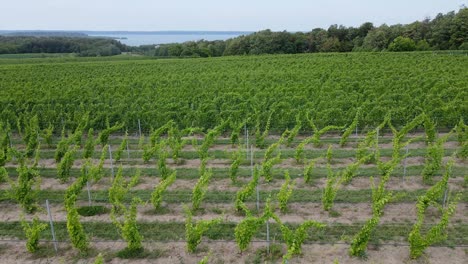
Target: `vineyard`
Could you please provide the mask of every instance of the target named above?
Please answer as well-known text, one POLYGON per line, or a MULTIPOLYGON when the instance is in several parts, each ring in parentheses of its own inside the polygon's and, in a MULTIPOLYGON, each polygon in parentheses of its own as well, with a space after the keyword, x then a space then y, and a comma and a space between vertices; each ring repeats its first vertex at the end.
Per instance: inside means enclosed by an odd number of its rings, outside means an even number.
POLYGON ((5 263, 51 262, 108 263, 134 262, 149 263, 465 263, 468 251, 468 99, 468 57, 462 54, 409 53, 405 54, 356 53, 344 54, 286 55, 173 60, 52 58, 0 59, 0 255, 5 263))

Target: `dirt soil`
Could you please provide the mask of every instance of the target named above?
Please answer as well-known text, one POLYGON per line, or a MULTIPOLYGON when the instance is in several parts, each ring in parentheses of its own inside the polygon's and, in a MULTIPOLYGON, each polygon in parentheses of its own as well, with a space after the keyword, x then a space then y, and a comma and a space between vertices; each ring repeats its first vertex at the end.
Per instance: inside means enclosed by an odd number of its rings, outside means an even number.
MULTIPOLYGON (((144 247, 149 256, 143 259, 119 259, 114 254, 125 247, 125 242, 94 242, 90 245, 95 249, 91 252, 89 257, 80 257, 76 250, 70 249, 69 244, 59 243, 59 253, 54 256, 52 244, 41 243, 42 251, 47 253, 48 257, 45 256, 41 258, 32 255, 25 250, 24 241, 18 242, 1 242, 0 247, 1 264, 13 264, 22 263, 26 264, 39 263, 61 264, 66 263, 93 263, 97 253, 103 254, 106 263, 132 263, 136 264, 153 263, 175 264, 186 263, 196 263, 209 254, 209 263, 254 263, 255 258, 266 248, 266 242, 253 242, 247 251, 240 253, 235 242, 204 241, 200 244, 196 253, 187 253, 184 242, 154 243, 145 243, 144 247)), ((429 247, 421 258, 417 260, 410 260, 408 246, 398 245, 385 245, 378 248, 370 247, 367 252, 367 259, 350 257, 348 253, 349 245, 343 244, 305 244, 302 248, 303 255, 291 259, 289 263, 301 264, 320 263, 334 263, 334 262, 350 264, 397 264, 401 263, 410 264, 466 264, 467 254, 467 248, 429 247)), ((259 263, 281 263, 282 257, 286 252, 286 247, 282 246, 276 250, 275 258, 271 261, 262 261, 259 263)))

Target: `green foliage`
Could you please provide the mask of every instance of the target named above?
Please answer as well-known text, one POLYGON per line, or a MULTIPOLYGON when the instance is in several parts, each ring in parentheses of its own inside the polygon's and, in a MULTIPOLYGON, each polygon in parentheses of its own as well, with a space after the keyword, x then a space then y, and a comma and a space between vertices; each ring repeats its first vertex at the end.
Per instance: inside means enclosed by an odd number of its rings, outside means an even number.
POLYGON ((174 126, 174 122, 173 120, 169 120, 167 123, 155 130, 151 132, 150 137, 150 145, 153 146, 157 145, 161 139, 161 136, 166 132, 172 127, 174 126))
POLYGON ((326 225, 312 220, 308 220, 299 225, 297 229, 293 231, 287 226, 279 222, 282 235, 285 242, 287 246, 287 254, 283 256, 283 263, 285 263, 293 257, 291 256, 302 254, 302 245, 304 241, 308 235, 308 229, 314 227, 318 229, 324 228, 326 225))
POLYGON ((53 148, 52 139, 54 129, 54 127, 50 122, 48 127, 44 129, 42 134, 46 143, 49 148, 53 148))
POLYGON ((383 213, 383 210, 386 204, 391 201, 393 197, 392 193, 385 190, 385 185, 388 180, 390 176, 390 172, 383 176, 377 188, 376 186, 375 188, 373 179, 371 176, 372 198, 372 205, 373 213, 371 218, 366 222, 362 228, 354 237, 351 243, 351 247, 349 251, 351 256, 356 256, 361 257, 365 256, 368 243, 370 239, 372 233, 377 226, 383 213))
POLYGON ((70 137, 70 143, 79 146, 81 146, 82 142, 82 137, 85 129, 89 124, 89 112, 85 114, 81 117, 81 119, 78 125, 75 129, 74 133, 70 137))
POLYGON ((253 195, 258 184, 259 178, 259 170, 257 166, 255 166, 254 169, 253 178, 244 186, 236 193, 235 207, 237 211, 241 211, 246 209, 245 201, 246 199, 253 195))
POLYGON ((126 131, 125 135, 120 145, 119 144, 119 148, 115 151, 114 158, 116 162, 121 160, 122 155, 125 150, 126 150, 128 142, 128 132, 126 131))
POLYGON ((271 170, 273 166, 281 161, 281 153, 279 149, 279 147, 282 143, 284 139, 282 136, 279 141, 275 143, 270 145, 266 151, 265 150, 264 159, 262 165, 261 175, 265 178, 266 182, 271 182, 272 178, 271 170), (273 154, 276 150, 278 155, 274 158, 273 154))
POLYGON ((159 144, 157 145, 152 146, 150 145, 144 145, 143 148, 143 152, 142 156, 143 160, 145 163, 149 161, 154 155, 158 150, 159 146, 159 144))
POLYGON ((104 175, 104 168, 103 168, 105 160, 106 160, 108 152, 108 145, 107 145, 102 148, 101 155, 99 162, 97 165, 98 166, 91 166, 89 170, 89 178, 95 181, 96 182, 100 180, 104 175))
POLYGON ((30 224, 22 217, 21 221, 21 225, 25 233, 27 239, 26 246, 27 250, 31 253, 37 252, 38 246, 40 233, 48 227, 45 223, 40 223, 39 219, 36 215, 33 219, 31 224, 30 224))
POLYGON ((65 128, 63 128, 61 134, 61 140, 58 142, 54 157, 56 162, 60 162, 62 158, 68 150, 70 145, 69 141, 65 136, 65 128))
POLYGON ((237 123, 231 121, 230 124, 231 129, 230 142, 232 146, 241 144, 240 143, 240 132, 245 125, 246 125, 246 121, 237 123))
POLYGON ((264 177, 266 182, 270 182, 273 178, 273 176, 271 172, 272 167, 276 164, 280 163, 281 161, 281 153, 278 153, 276 157, 266 160, 263 161, 261 171, 262 176, 264 177))
POLYGON ((213 174, 211 170, 212 169, 206 169, 206 164, 207 160, 203 159, 201 164, 200 171, 200 176, 196 184, 193 189, 192 194, 192 210, 195 211, 199 209, 202 202, 206 194, 208 185, 211 178, 213 174))
POLYGON ((36 115, 29 119, 29 122, 24 121, 24 130, 23 139, 26 145, 26 157, 32 157, 39 144, 39 135, 40 133, 38 117, 37 115, 36 115))
POLYGON ((314 120, 307 115, 306 117, 313 132, 313 135, 310 140, 314 145, 316 147, 321 147, 322 145, 321 141, 320 140, 321 136, 330 131, 335 130, 341 130, 344 128, 340 126, 330 125, 325 127, 319 130, 314 121, 314 120))
POLYGON ((7 177, 7 180, 10 186, 10 190, 7 191, 7 195, 12 199, 13 199, 28 213, 33 213, 37 208, 37 198, 40 187, 41 179, 37 170, 33 167, 28 167, 25 161, 22 161, 17 169, 18 175, 17 181, 13 182, 10 178, 7 177))
POLYGON ((285 173, 285 181, 281 187, 279 192, 278 193, 277 197, 279 202, 279 207, 281 211, 281 212, 286 213, 287 209, 287 205, 288 201, 292 194, 294 186, 296 182, 291 180, 288 170, 285 173))
POLYGON ((125 207, 122 202, 122 201, 132 187, 134 187, 138 183, 141 173, 138 169, 136 173, 130 180, 131 181, 126 181, 123 176, 123 170, 122 166, 120 166, 117 173, 112 182, 112 184, 108 191, 109 201, 112 205, 112 214, 119 214, 125 211, 125 207))
POLYGON ((398 131, 389 123, 392 130, 393 136, 392 144, 393 146, 393 152, 392 157, 395 158, 399 156, 399 153, 402 148, 409 144, 413 141, 420 138, 415 138, 408 140, 405 142, 403 142, 404 137, 413 129, 419 126, 424 123, 427 119, 427 115, 423 113, 422 113, 406 124, 403 127, 400 131, 398 131))
POLYGON ((222 222, 222 217, 210 220, 200 220, 195 223, 193 219, 192 212, 186 207, 184 208, 186 217, 185 225, 186 233, 187 249, 189 253, 194 253, 197 247, 200 243, 203 235, 211 226, 219 224, 222 222))
POLYGON ((160 208, 162 202, 163 194, 166 190, 176 179, 176 171, 174 171, 171 175, 166 178, 161 180, 158 185, 155 186, 154 190, 151 195, 151 201, 156 211, 160 208))
POLYGON ((139 139, 138 144, 138 148, 141 149, 143 148, 146 140, 144 134, 142 134, 139 139))
POLYGON ((198 149, 198 154, 199 152, 200 159, 204 159, 208 158, 208 152, 209 148, 213 145, 216 139, 223 131, 228 123, 226 122, 228 121, 222 121, 219 125, 214 128, 209 130, 207 134, 205 136, 201 145, 198 149))
POLYGON ((104 259, 102 253, 99 253, 94 262, 94 264, 104 264, 104 259))
POLYGON ((123 123, 116 123, 114 126, 110 127, 108 123, 107 128, 103 129, 98 136, 98 142, 103 146, 108 144, 108 141, 110 134, 120 130, 124 127, 125 124, 123 123))
POLYGON ((431 120, 429 116, 425 115, 424 126, 425 131, 426 135, 426 144, 428 144, 428 145, 435 142, 436 138, 436 124, 431 120))
POLYGON ((261 217, 256 217, 249 215, 242 220, 238 223, 235 229, 235 236, 236 242, 241 252, 246 250, 248 246, 249 246, 253 236, 257 231, 264 223, 265 222, 263 218, 261 217))
POLYGON ((312 159, 306 167, 305 165, 304 172, 304 182, 307 183, 311 183, 313 170, 314 170, 316 160, 314 159, 312 159))
POLYGON ((250 244, 252 240, 253 236, 262 225, 269 219, 273 216, 273 212, 270 206, 270 201, 268 199, 265 207, 264 212, 260 217, 254 217, 247 209, 246 213, 246 217, 237 224, 235 228, 235 239, 238 246, 241 252, 245 251, 250 244))
POLYGON ((131 204, 128 208, 124 206, 121 207, 124 214, 123 219, 119 219, 115 211, 111 211, 111 219, 113 223, 119 230, 119 232, 122 237, 127 243, 126 252, 130 254, 131 253, 141 252, 143 248, 142 243, 143 238, 139 231, 136 216, 137 218, 137 210, 138 205, 142 203, 141 199, 137 197, 133 197, 131 204))
POLYGON ((356 161, 358 162, 354 162, 347 166, 343 172, 342 176, 343 178, 343 183, 347 184, 351 182, 351 181, 356 175, 356 173, 362 163, 361 161, 356 161))
POLYGON ((72 167, 75 160, 76 150, 76 148, 71 148, 73 149, 68 150, 63 157, 60 162, 57 166, 57 176, 61 183, 64 183, 68 181, 70 177, 70 171, 72 167))
POLYGON ((266 147, 265 138, 268 136, 271 124, 271 122, 274 111, 271 111, 269 115, 264 129, 262 133, 261 128, 261 122, 260 115, 257 115, 257 118, 255 130, 255 146, 262 149, 266 147))
POLYGON ((232 163, 231 164, 229 171, 231 182, 233 183, 237 182, 237 175, 240 164, 244 161, 245 157, 245 153, 242 149, 240 145, 239 144, 237 151, 233 152, 231 156, 232 163))
POLYGON ((8 125, 4 127, 1 121, 0 124, 0 166, 4 166, 6 163, 10 161, 12 157, 11 152, 10 146, 11 142, 10 133, 10 129, 8 125))
POLYGON ((331 210, 333 206, 334 200, 342 182, 338 179, 339 175, 335 173, 334 174, 330 167, 328 164, 328 171, 326 185, 323 191, 322 196, 322 204, 323 208, 326 212, 331 210))
POLYGON ((423 204, 419 204, 424 202, 424 199, 418 199, 418 219, 412 230, 409 235, 408 240, 410 244, 410 257, 414 259, 419 258, 427 247, 435 243, 443 241, 447 238, 447 230, 450 218, 455 212, 457 204, 461 197, 461 195, 457 195, 448 205, 445 209, 444 207, 440 222, 430 228, 430 230, 424 235, 421 234, 421 228, 423 224, 424 218, 424 211, 420 210, 426 206, 423 204))
POLYGON ((94 132, 93 128, 90 128, 88 131, 87 139, 86 140, 84 149, 83 154, 83 158, 87 159, 92 157, 94 153, 96 142, 94 139, 94 132))
POLYGON ((294 155, 297 164, 302 164, 304 160, 304 150, 305 146, 311 142, 311 138, 306 138, 297 145, 295 152, 295 157, 294 155))
POLYGON ((358 124, 360 115, 361 114, 361 110, 359 107, 354 118, 352 122, 345 130, 341 138, 340 142, 340 146, 343 147, 347 144, 349 136, 355 131, 358 124))
POLYGON ((416 50, 421 51, 427 51, 431 49, 429 48, 431 48, 429 44, 426 40, 422 39, 424 40, 419 40, 416 44, 416 50))
POLYGON ((80 221, 78 212, 76 206, 76 201, 77 195, 74 193, 66 196, 65 202, 65 207, 67 214, 67 228, 70 239, 73 247, 77 249, 82 252, 85 252, 89 246, 89 242, 88 238, 80 221))
MULTIPOLYGON (((178 61, 171 67, 164 67, 163 62, 155 60, 138 66, 142 68, 139 72, 124 71, 135 62, 133 58, 127 61, 117 57, 104 66, 100 59, 93 61, 86 60, 88 68, 80 68, 81 61, 70 61, 66 65, 55 59, 46 61, 38 59, 27 68, 20 75, 15 69, 18 63, 34 62, 29 60, 3 60, 6 72, 1 81, 4 92, 4 103, 0 109, 2 122, 8 122, 13 128, 18 118, 38 116, 39 125, 53 123, 57 132, 60 122, 73 132, 82 115, 89 111, 90 126, 96 131, 107 129, 106 118, 112 125, 118 122, 125 123, 128 130, 138 130, 137 120, 141 119, 147 128, 155 127, 173 120, 175 127, 199 127, 205 131, 222 120, 235 120, 236 124, 250 117, 249 126, 255 127, 257 117, 260 121, 260 134, 262 134, 269 114, 275 109, 271 119, 269 130, 275 131, 294 126, 294 117, 305 109, 310 109, 309 115, 319 129, 333 123, 338 126, 349 125, 360 106, 361 110, 360 126, 364 129, 376 126, 387 111, 396 116, 395 125, 402 126, 418 114, 417 105, 440 127, 453 127, 463 115, 464 96, 446 96, 437 86, 432 89, 416 84, 430 81, 431 77, 441 72, 449 72, 455 81, 465 69, 459 57, 442 53, 434 55, 430 53, 384 54, 380 56, 364 53, 353 56, 356 66, 340 72, 340 76, 330 76, 329 69, 337 65, 344 65, 348 58, 346 54, 285 56, 266 56, 258 59, 258 67, 250 68, 252 58, 246 57, 224 58, 210 61, 209 65, 201 61, 188 62, 184 60, 178 61), (396 79, 380 68, 387 67, 408 69, 407 79, 396 79), (218 79, 210 79, 214 73, 218 76, 227 76, 234 73, 242 80, 249 80, 253 75, 262 77, 260 82, 239 83, 236 78, 218 79), (180 89, 154 89, 154 84, 170 83, 174 78, 178 80, 180 89), (277 67, 287 76, 288 85, 277 85, 277 67), (39 94, 47 94, 48 101, 32 100, 39 94), (237 86, 235 91, 219 92, 220 87, 232 87, 237 86), (161 76, 150 75, 155 66, 161 69, 161 76), (58 81, 60 85, 49 83, 58 74, 63 77, 58 81), (379 77, 371 80, 365 78, 362 71, 379 77), (96 78, 79 78, 92 71, 96 78), (200 83, 192 83, 190 76, 199 76, 200 83), (147 79, 136 87, 134 79, 147 79), (106 82, 108 90, 95 89, 106 82), (118 73, 120 82, 112 82, 113 76, 118 73), (239 66, 234 70, 225 66, 233 63, 239 66), (42 66, 58 64, 62 67, 56 68, 42 66), (434 58, 445 58, 434 64, 434 58), (386 98, 376 102, 370 98, 386 98), (114 98, 110 107, 108 98, 114 98), (90 89, 83 91, 83 84, 90 89), (194 101, 193 94, 199 94, 194 101), (317 75, 309 75, 312 70, 317 75), (389 88, 388 82, 395 84, 389 88), (295 69, 287 65, 296 65, 295 69), (17 81, 21 77, 25 82, 17 81), (421 73, 420 68, 427 69, 421 73), (201 67, 207 70, 200 72, 201 67), (408 84, 406 89, 400 88, 408 84), (384 100, 392 100, 391 104, 384 100)), ((459 94, 465 87, 462 82, 453 82, 453 94, 459 94)), ((307 133, 312 129, 304 122, 301 131, 307 133)), ((317 50, 322 50, 321 44, 308 46, 317 50)), ((454 47, 458 47, 463 43, 454 43, 454 47)), ((324 34, 329 34, 323 31, 312 34, 324 34)), ((388 39, 381 42, 388 46, 388 39)), ((364 42, 361 36, 357 43, 364 42)), ((302 43, 304 36, 297 40, 302 43)), ((25 130, 22 122, 20 130, 25 130)))
POLYGON ((171 156, 173 160, 176 164, 179 162, 180 153, 185 145, 186 145, 188 141, 184 139, 182 139, 183 132, 181 131, 174 125, 169 128, 168 135, 167 143, 168 145, 171 149, 171 156))
POLYGON ((89 245, 88 238, 81 223, 78 211, 76 207, 76 203, 77 197, 81 192, 83 188, 88 180, 88 174, 86 174, 86 170, 89 164, 85 164, 82 168, 80 177, 78 177, 74 183, 67 188, 64 201, 65 207, 67 214, 67 228, 70 239, 72 243, 72 246, 82 252, 84 252, 88 249, 89 245))
POLYGON ((81 174, 67 189, 65 193, 65 200, 71 199, 69 198, 74 195, 75 197, 79 196, 79 195, 86 184, 89 178, 89 174, 86 173, 87 169, 88 171, 89 164, 88 162, 82 166, 81 170, 81 174))
POLYGON ((301 115, 300 113, 296 115, 296 124, 292 130, 288 133, 288 138, 287 136, 286 144, 288 147, 291 146, 292 143, 295 138, 298 134, 302 126, 301 115))
POLYGON ((408 51, 412 51, 416 50, 416 43, 411 39, 407 37, 398 36, 398 37, 394 39, 392 43, 388 46, 388 50, 390 51, 397 52, 408 51))
POLYGON ((459 144, 461 147, 459 151, 458 152, 458 157, 462 159, 467 159, 468 157, 468 125, 465 125, 462 118, 460 118, 460 120, 456 127, 455 126, 455 131, 457 136, 457 140, 459 144))
POLYGON ((458 157, 462 159, 465 159, 465 161, 468 157, 468 141, 464 142, 459 152, 458 153, 458 157))
POLYGON ((8 174, 7 170, 3 167, 0 167, 0 183, 6 182, 8 178, 8 174))
POLYGON ((110 211, 107 207, 100 205, 94 205, 92 206, 82 206, 77 209, 79 215, 82 216, 90 216, 101 215, 109 213, 110 211))
POLYGON ((349 254, 352 256, 356 256, 361 257, 365 256, 365 254, 367 247, 368 242, 372 233, 378 224, 381 216, 377 216, 373 215, 373 217, 366 222, 362 228, 354 237, 352 241, 350 251, 349 249, 349 254))
POLYGON ((171 173, 171 170, 168 166, 167 168, 166 160, 168 156, 168 152, 166 148, 166 141, 162 140, 161 140, 159 144, 158 151, 157 149, 158 155, 158 167, 159 175, 160 173, 162 179, 166 179, 171 173))
POLYGON ((424 222, 426 209, 431 205, 436 205, 438 208, 438 202, 443 196, 445 191, 448 187, 448 180, 452 173, 452 168, 454 161, 450 160, 446 167, 446 171, 442 179, 426 191, 426 193, 419 197, 416 205, 417 211, 417 219, 418 219, 409 235, 408 241, 410 242, 410 254, 411 258, 416 258, 420 257, 426 248, 433 243, 439 242, 445 239, 447 235, 445 231, 448 225, 449 218, 452 216, 456 208, 456 205, 460 198, 459 194, 443 211, 442 217, 440 222, 431 228, 425 236, 421 235, 421 228, 424 222))
POLYGON ((362 160, 367 157, 366 162, 372 162, 377 160, 376 156, 378 147, 376 139, 377 134, 377 130, 373 130, 369 132, 368 132, 363 140, 358 143, 358 148, 356 152, 356 156, 357 160, 362 160))
POLYGON ((326 155, 327 163, 330 164, 332 163, 333 154, 332 145, 330 144, 327 150, 326 155))
POLYGON ((425 163, 424 168, 422 172, 423 180, 424 183, 429 184, 432 182, 432 177, 437 173, 438 173, 442 165, 442 159, 444 155, 444 144, 446 140, 450 134, 439 138, 436 142, 430 143, 427 148, 427 151, 425 159, 425 163))
POLYGON ((468 139, 468 125, 464 124, 463 118, 460 118, 460 120, 458 124, 457 124, 455 128, 455 132, 457 136, 457 140, 460 146, 463 146, 466 141, 467 143, 468 139))

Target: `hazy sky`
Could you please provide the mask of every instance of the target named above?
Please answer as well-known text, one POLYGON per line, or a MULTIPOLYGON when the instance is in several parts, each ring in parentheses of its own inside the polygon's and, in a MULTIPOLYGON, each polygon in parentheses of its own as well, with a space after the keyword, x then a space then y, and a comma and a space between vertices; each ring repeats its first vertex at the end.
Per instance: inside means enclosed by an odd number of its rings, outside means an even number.
POLYGON ((322 0, 318 1, 310 0, 233 0, 229 1, 217 0, 186 0, 182 1, 170 0, 161 1, 157 0, 1 0, 0 9, 0 30, 15 29, 20 30, 31 29, 54 30, 143 30, 147 31, 168 30, 237 30, 254 31, 268 28, 274 30, 307 31, 317 27, 327 28, 332 24, 342 24, 346 26, 358 26, 364 22, 369 21, 377 25, 384 23, 390 24, 411 22, 429 17, 433 18, 437 14, 459 9, 462 4, 468 6, 468 0, 322 0))

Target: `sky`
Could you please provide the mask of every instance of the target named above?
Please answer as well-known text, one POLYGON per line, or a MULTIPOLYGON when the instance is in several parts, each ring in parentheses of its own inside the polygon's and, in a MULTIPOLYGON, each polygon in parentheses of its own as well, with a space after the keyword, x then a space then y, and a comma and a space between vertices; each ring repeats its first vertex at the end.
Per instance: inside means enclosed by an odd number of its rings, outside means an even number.
POLYGON ((0 30, 116 30, 139 31, 182 30, 245 31, 257 31, 263 29, 297 31, 309 31, 316 27, 327 28, 333 24, 348 26, 358 26, 367 21, 372 22, 377 26, 384 23, 389 25, 400 23, 405 24, 428 17, 433 18, 439 13, 445 13, 453 10, 457 11, 462 5, 468 6, 468 0, 309 0, 290 0, 286 1, 266 0, 235 0, 231 1, 215 0, 186 0, 182 1, 172 0, 62 0, 1 0, 0 9, 0 30))

